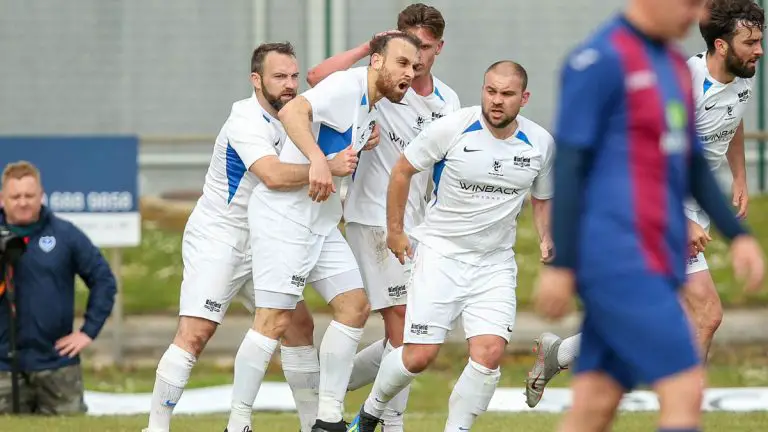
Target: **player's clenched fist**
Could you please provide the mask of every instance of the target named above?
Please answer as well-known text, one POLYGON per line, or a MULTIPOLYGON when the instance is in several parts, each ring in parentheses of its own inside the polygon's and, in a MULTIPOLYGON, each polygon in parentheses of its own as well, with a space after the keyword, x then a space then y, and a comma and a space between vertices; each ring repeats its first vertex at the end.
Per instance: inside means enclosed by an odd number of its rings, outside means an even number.
POLYGON ((406 257, 413 259, 413 251, 408 236, 403 232, 396 233, 388 232, 387 237, 387 245, 388 247, 398 259, 404 266, 406 257))
POLYGON ((321 157, 310 161, 308 194, 312 199, 313 201, 320 202, 325 201, 331 194, 336 192, 332 174, 326 157, 321 157))
POLYGON ((333 176, 342 177, 350 175, 355 171, 358 163, 358 156, 351 145, 344 150, 338 153, 329 163, 330 170, 333 176))
POLYGON ((746 281, 746 289, 749 291, 757 291, 762 285, 765 273, 765 265, 762 251, 758 243, 753 237, 746 235, 735 237, 731 245, 731 252, 735 276, 740 280, 746 281))

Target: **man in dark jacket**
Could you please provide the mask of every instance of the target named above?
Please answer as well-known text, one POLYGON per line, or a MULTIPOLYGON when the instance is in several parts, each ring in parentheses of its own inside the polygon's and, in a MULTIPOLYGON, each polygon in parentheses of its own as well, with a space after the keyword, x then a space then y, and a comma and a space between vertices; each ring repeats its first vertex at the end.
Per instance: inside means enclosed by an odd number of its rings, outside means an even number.
MULTIPOLYGON (((43 195, 39 172, 35 166, 25 161, 7 165, 2 176, 2 208, 0 208, 0 225, 5 225, 16 235, 25 239, 28 247, 13 270, 12 280, 16 295, 17 351, 19 371, 20 406, 21 412, 56 415, 85 412, 84 391, 79 354, 96 338, 112 310, 116 288, 116 281, 104 257, 82 231, 69 222, 58 218, 41 203, 43 195), (75 275, 81 277, 90 290, 84 324, 80 329, 73 332, 75 287, 75 275)), ((5 286, 0 286, 0 414, 12 412, 11 371, 9 337, 10 312, 5 286)))

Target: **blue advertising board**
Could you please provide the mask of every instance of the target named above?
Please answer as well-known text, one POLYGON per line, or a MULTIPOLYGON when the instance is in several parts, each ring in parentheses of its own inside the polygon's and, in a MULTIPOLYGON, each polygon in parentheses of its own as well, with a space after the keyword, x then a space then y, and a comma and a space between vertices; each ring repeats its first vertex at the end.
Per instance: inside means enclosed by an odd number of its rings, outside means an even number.
POLYGON ((44 192, 44 203, 58 216, 71 221, 85 232, 96 245, 103 247, 115 247, 136 246, 140 243, 141 219, 139 211, 138 170, 138 138, 134 136, 69 136, 63 137, 47 136, 41 137, 25 136, 21 137, 0 137, 0 166, 23 160, 33 163, 40 170, 44 192))

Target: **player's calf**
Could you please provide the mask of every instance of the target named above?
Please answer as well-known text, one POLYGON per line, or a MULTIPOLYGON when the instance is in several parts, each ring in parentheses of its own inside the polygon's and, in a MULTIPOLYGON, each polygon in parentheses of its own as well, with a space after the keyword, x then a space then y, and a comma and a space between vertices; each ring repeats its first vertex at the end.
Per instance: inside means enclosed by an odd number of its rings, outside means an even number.
POLYGON ((615 415, 616 410, 624 393, 624 388, 608 374, 600 371, 588 371, 574 376, 571 387, 573 392, 573 405, 564 418, 560 432, 588 432, 609 430, 609 426, 615 415))
POLYGON ((660 405, 659 430, 682 430, 689 431, 699 430, 701 422, 701 405, 703 396, 704 378, 704 371, 702 366, 696 366, 688 370, 662 379, 655 383, 653 387, 659 398, 660 405))
POLYGON ((197 359, 216 330, 219 323, 198 317, 181 315, 178 328, 173 341, 159 361, 156 372, 156 379, 153 391, 152 403, 147 431, 153 432, 168 431, 173 411, 181 396, 188 381, 197 359))
POLYGON ((405 315, 406 309, 404 304, 383 309, 379 311, 383 319, 385 327, 385 337, 393 347, 397 348, 403 345, 403 333, 405 322, 405 315))
POLYGON ((279 340, 290 326, 294 310, 298 304, 299 296, 262 291, 258 291, 256 296, 257 302, 253 327, 246 334, 235 357, 234 378, 230 415, 226 430, 233 431, 241 431, 251 426, 252 407, 260 388, 268 366, 279 340))
POLYGON ((286 380, 290 387, 294 398, 301 426, 301 432, 310 432, 317 416, 320 368, 317 350, 314 345, 314 322, 303 300, 296 306, 290 326, 282 336, 280 350, 281 364, 286 380))
POLYGON ((469 346, 470 358, 461 375, 455 385, 449 400, 449 412, 445 430, 469 430, 478 416, 485 412, 498 384, 501 374, 499 365, 507 342, 504 338, 494 335, 480 335, 469 338, 469 346))
POLYGON ((688 275, 689 279, 683 290, 683 302, 690 320, 695 329, 701 357, 706 362, 713 337, 723 320, 723 310, 720 298, 710 273, 706 270, 693 273, 688 275))

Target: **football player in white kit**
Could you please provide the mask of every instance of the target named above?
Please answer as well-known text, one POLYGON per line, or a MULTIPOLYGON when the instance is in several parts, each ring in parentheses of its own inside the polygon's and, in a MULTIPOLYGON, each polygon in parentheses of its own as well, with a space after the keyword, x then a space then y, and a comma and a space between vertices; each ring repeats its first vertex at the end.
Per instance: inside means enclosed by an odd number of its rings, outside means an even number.
MULTIPOLYGON (((251 61, 251 82, 255 91, 251 97, 234 103, 230 114, 216 140, 202 195, 192 212, 185 228, 182 245, 183 275, 180 298, 179 325, 173 341, 158 363, 147 432, 168 431, 173 410, 181 396, 195 362, 221 322, 232 300, 239 295, 247 308, 253 311, 252 262, 246 210, 252 189, 259 183, 278 190, 295 189, 308 184, 308 166, 280 162, 277 157, 285 141, 285 132, 276 117, 279 109, 295 97, 298 86, 298 66, 293 48, 289 43, 268 43, 255 48, 251 61)), ((316 392, 317 380, 308 379, 319 372, 317 353, 313 346, 313 321, 302 300, 292 323, 291 330, 284 335, 281 348, 283 369, 295 396, 300 396, 313 381, 316 392)), ((356 155, 347 151, 332 162, 338 173, 350 173, 356 166, 356 155)), ((302 409, 299 397, 296 404, 302 409)))
POLYGON ((536 228, 541 237, 542 250, 550 251, 549 226, 549 201, 552 195, 553 138, 544 128, 517 113, 528 100, 526 71, 518 63, 502 61, 490 66, 485 74, 481 106, 465 108, 435 121, 411 142, 392 171, 387 198, 387 245, 403 264, 408 257, 414 257, 413 273, 407 301, 404 345, 383 359, 371 393, 348 430, 355 432, 374 432, 388 402, 432 363, 456 318, 461 317, 468 342, 470 358, 451 395, 445 431, 470 430, 477 416, 486 410, 500 378, 500 362, 514 326, 516 309, 515 293, 517 270, 514 255, 517 219, 530 190, 536 228), (411 176, 434 167, 435 190, 424 220, 410 235, 419 242, 415 250, 402 225, 411 176))
POLYGON ((310 186, 296 191, 274 191, 260 185, 254 189, 249 207, 249 222, 255 262, 272 264, 254 267, 256 310, 253 328, 246 335, 236 356, 232 405, 227 429, 231 432, 250 430, 252 406, 264 376, 265 370, 280 338, 287 329, 306 283, 311 283, 333 309, 334 318, 327 330, 320 346, 320 381, 317 419, 311 431, 344 431, 343 404, 355 354, 370 308, 355 258, 338 228, 342 214, 339 186, 341 178, 330 170, 328 158, 341 151, 359 152, 365 144, 377 119, 376 103, 383 98, 398 102, 403 98, 413 77, 413 66, 418 60, 419 39, 405 34, 377 36, 372 43, 371 66, 336 72, 286 105, 278 114, 289 137, 280 155, 280 161, 291 163, 310 163, 310 186))
MULTIPOLYGON (((732 202, 739 217, 746 217, 748 200, 745 159, 743 118, 753 91, 757 62, 763 55, 762 42, 764 23, 764 11, 752 0, 716 0, 708 2, 704 17, 700 23, 700 30, 708 50, 693 56, 687 62, 692 76, 696 115, 696 129, 703 146, 704 153, 713 171, 718 170, 727 160, 732 176, 732 202)), ((695 329, 703 360, 706 362, 712 339, 723 318, 722 305, 703 253, 709 240, 709 218, 691 198, 684 206, 689 222, 689 234, 692 255, 687 267, 688 282, 682 292, 683 302, 695 329)), ((526 399, 530 408, 537 405, 548 382, 563 369, 568 368, 576 358, 579 350, 580 333, 563 340, 551 333, 543 333, 536 341, 537 359, 526 380, 526 399)))
MULTIPOLYGON (((419 3, 410 5, 398 14, 397 30, 415 35, 421 40, 420 61, 414 68, 415 74, 411 87, 400 104, 384 99, 378 104, 381 144, 373 150, 361 154, 358 169, 349 187, 344 206, 345 236, 358 262, 372 311, 380 313, 385 323, 385 337, 363 349, 356 355, 349 386, 350 392, 373 382, 383 357, 396 348, 402 345, 407 288, 411 267, 410 259, 403 265, 388 251, 386 243, 386 194, 391 171, 409 142, 432 121, 460 109, 459 98, 455 92, 431 73, 432 66, 443 47, 444 18, 436 8, 419 3)), ((431 175, 430 169, 416 174, 411 182, 406 209, 404 228, 406 234, 422 222, 428 197, 427 191, 431 175)), ((311 86, 336 71, 347 69, 368 55, 370 51, 369 42, 329 58, 308 72, 307 80, 311 86)), ((410 387, 407 387, 389 403, 382 417, 385 432, 403 432, 403 418, 410 387)))

